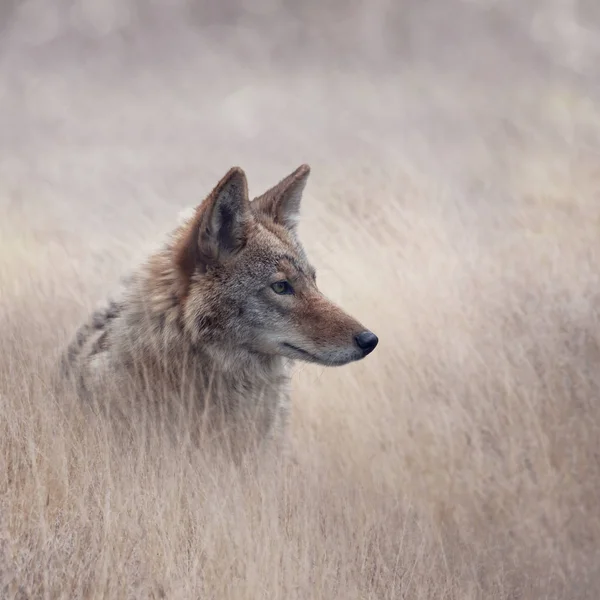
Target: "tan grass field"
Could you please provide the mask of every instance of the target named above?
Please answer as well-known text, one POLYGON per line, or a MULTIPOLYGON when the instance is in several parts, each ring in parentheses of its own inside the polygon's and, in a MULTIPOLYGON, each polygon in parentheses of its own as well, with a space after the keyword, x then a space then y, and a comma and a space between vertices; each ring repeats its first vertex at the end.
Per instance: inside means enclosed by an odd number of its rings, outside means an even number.
POLYGON ((0 598, 400 599, 594 599, 600 596, 600 108, 598 101, 600 16, 594 2, 385 2, 234 2, 99 0, 12 0, 0 8, 0 598), (74 398, 54 395, 49 379, 57 356, 80 322, 126 270, 175 225, 178 211, 200 200, 232 164, 243 166, 255 195, 305 161, 312 166, 300 231, 324 291, 381 336, 378 350, 362 362, 338 369, 296 366, 290 456, 241 470, 190 442, 190 423, 183 425, 175 441, 160 427, 135 426, 120 439, 106 420, 89 418, 74 398))

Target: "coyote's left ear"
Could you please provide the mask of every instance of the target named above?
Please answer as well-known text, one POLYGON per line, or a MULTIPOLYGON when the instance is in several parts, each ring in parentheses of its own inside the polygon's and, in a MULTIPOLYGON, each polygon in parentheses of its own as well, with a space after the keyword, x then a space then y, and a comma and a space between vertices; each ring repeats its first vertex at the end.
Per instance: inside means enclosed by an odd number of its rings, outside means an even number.
POLYGON ((246 177, 242 169, 234 167, 225 175, 209 195, 196 210, 195 216, 189 223, 175 247, 175 261, 184 276, 189 279, 196 269, 203 273, 210 266, 224 261, 238 252, 245 245, 252 216, 251 215, 246 177))
POLYGON ((310 167, 304 163, 292 173, 282 180, 276 185, 260 196, 253 200, 252 205, 255 210, 268 216, 280 225, 284 226, 288 229, 293 230, 297 224, 302 196, 303 191, 310 173, 310 167))

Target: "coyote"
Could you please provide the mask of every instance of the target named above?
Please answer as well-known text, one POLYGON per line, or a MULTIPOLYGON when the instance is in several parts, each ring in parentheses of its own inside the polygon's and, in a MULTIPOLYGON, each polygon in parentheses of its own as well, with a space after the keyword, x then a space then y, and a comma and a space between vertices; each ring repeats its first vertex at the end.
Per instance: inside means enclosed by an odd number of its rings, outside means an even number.
POLYGON ((63 357, 63 367, 84 394, 103 381, 112 383, 143 382, 151 389, 178 394, 183 388, 203 414, 211 407, 228 418, 249 408, 257 417, 262 436, 286 425, 289 403, 289 366, 295 359, 334 367, 359 360, 373 351, 378 343, 378 337, 327 299, 318 291, 315 273, 297 236, 297 222, 302 194, 311 169, 303 165, 255 200, 249 200, 246 176, 242 168, 232 167, 200 205, 176 228, 168 242, 129 277, 120 296, 92 314, 90 320, 81 327, 63 357))

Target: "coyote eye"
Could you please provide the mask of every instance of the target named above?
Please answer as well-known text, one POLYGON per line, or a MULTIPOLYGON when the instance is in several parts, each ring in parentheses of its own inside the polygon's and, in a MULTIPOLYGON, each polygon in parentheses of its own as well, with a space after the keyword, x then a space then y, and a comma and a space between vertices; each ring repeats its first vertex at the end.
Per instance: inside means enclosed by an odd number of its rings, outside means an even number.
POLYGON ((281 295, 290 294, 294 293, 293 289, 290 284, 286 281, 279 281, 272 284, 271 287, 275 293, 281 295))

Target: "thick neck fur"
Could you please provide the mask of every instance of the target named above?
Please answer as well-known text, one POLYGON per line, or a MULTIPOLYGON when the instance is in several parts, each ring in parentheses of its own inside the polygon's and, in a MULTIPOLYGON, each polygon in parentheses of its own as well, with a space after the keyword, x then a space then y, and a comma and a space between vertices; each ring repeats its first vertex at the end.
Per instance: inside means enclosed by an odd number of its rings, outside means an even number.
POLYGON ((165 249, 153 255, 131 279, 127 288, 119 319, 122 323, 113 329, 114 342, 118 360, 128 362, 134 357, 145 364, 152 364, 161 371, 167 370, 175 377, 190 371, 208 380, 225 379, 234 387, 249 393, 270 387, 280 385, 287 381, 289 361, 281 357, 256 353, 218 336, 203 334, 185 315, 185 295, 181 293, 180 275, 172 260, 172 250, 169 244, 165 249))

